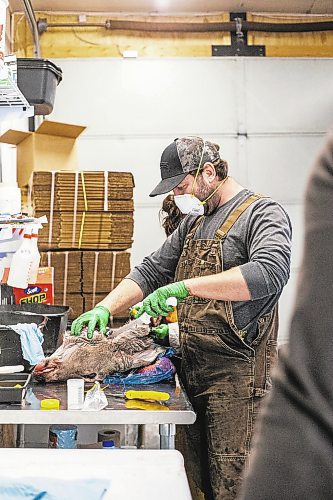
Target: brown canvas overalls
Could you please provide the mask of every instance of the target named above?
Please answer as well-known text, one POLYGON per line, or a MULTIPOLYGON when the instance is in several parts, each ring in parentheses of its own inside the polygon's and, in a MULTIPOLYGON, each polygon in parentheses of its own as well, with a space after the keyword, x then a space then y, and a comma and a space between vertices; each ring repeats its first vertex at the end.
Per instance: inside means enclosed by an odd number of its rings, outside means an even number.
MULTIPOLYGON (((260 400, 270 387, 270 369, 276 357, 278 321, 277 306, 268 314, 258 320, 257 335, 251 345, 246 343, 246 332, 238 329, 234 321, 232 303, 219 300, 211 300, 190 296, 178 306, 182 353, 181 377, 188 395, 197 414, 197 422, 186 429, 186 442, 185 461, 188 473, 205 493, 205 498, 224 499, 235 498, 238 492, 241 473, 249 451, 255 417, 259 407, 260 400)), ((217 231, 213 240, 194 240, 194 236, 203 219, 199 218, 187 235, 175 275, 176 281, 219 273, 223 270, 223 243, 233 225, 249 206, 261 197, 257 195, 252 195, 230 214, 217 231)))

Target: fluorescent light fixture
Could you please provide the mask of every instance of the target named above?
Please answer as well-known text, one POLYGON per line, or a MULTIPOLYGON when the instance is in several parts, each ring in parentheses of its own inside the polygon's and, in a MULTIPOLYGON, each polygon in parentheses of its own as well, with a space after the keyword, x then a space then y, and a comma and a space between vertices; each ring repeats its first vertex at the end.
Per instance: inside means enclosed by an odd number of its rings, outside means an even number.
POLYGON ((170 4, 170 0, 156 0, 155 3, 157 10, 163 11, 164 10, 168 9, 168 8, 170 4))

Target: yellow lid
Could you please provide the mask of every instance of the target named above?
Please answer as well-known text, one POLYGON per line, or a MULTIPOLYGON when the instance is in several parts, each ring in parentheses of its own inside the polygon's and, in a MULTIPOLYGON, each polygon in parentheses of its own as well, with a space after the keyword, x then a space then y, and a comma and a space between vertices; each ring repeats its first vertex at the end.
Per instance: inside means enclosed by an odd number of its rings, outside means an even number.
POLYGON ((60 401, 57 399, 43 399, 42 401, 41 399, 40 408, 43 410, 59 410, 60 408, 60 401))

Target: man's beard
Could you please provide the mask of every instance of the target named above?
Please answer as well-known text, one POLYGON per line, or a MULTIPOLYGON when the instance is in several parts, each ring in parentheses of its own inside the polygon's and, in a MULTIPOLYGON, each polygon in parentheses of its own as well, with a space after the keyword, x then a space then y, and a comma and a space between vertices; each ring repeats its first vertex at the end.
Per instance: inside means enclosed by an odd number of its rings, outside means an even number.
MULTIPOLYGON (((201 176, 198 176, 197 185, 197 191, 196 195, 199 200, 202 201, 206 200, 214 191, 215 189, 205 183, 205 182, 201 176)), ((204 204, 204 211, 205 215, 209 215, 213 213, 219 205, 220 199, 220 195, 219 190, 204 204)))

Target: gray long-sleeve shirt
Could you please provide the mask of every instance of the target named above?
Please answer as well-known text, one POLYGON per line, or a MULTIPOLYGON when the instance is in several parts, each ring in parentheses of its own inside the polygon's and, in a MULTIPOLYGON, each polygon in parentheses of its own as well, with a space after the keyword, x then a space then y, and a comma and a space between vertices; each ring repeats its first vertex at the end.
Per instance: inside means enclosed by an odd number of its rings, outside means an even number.
MULTIPOLYGON (((251 301, 244 301, 233 302, 233 306, 235 322, 239 329, 247 330, 250 337, 254 335, 258 318, 269 312, 277 301, 289 277, 290 269, 291 239, 291 224, 288 216, 281 206, 270 198, 261 198, 250 206, 235 223, 223 244, 223 258, 224 270, 239 266, 251 294, 251 301)), ((173 281, 177 265, 182 252, 185 238, 197 217, 187 216, 173 233, 166 240, 159 249, 145 258, 141 264, 135 267, 127 277, 137 283, 146 296, 157 288, 173 281)), ((196 232, 194 239, 213 239, 216 232, 232 211, 253 192, 244 189, 212 214, 205 217, 196 232)))

